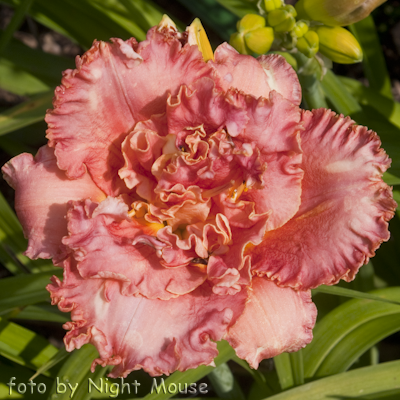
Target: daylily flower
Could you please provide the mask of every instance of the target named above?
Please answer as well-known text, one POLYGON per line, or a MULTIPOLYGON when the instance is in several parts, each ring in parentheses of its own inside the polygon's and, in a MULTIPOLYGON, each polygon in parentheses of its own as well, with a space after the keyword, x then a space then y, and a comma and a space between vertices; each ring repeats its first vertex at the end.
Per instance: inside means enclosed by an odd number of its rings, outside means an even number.
POLYGON ((212 364, 217 352, 215 342, 225 338, 254 369, 261 360, 288 351, 296 351, 311 341, 316 312, 309 290, 320 285, 352 280, 360 267, 367 262, 381 242, 389 238, 388 223, 396 207, 390 188, 380 179, 390 162, 376 134, 346 118, 324 109, 309 111, 300 110, 301 89, 295 72, 280 55, 254 57, 239 54, 226 43, 217 48, 212 59, 205 61, 190 33, 180 33, 166 17, 160 24, 149 31, 145 41, 113 39, 111 43, 95 41, 91 49, 76 60, 77 69, 64 71, 62 85, 55 90, 54 108, 46 114, 48 145, 41 148, 35 158, 26 153, 14 158, 3 167, 4 178, 16 189, 16 209, 30 244, 26 253, 31 258, 50 258, 65 270, 62 283, 56 276, 48 287, 53 302, 63 311, 72 313, 64 341, 68 352, 89 342, 96 346, 100 356, 92 365, 115 365, 110 377, 125 376, 140 367, 154 376, 212 364))

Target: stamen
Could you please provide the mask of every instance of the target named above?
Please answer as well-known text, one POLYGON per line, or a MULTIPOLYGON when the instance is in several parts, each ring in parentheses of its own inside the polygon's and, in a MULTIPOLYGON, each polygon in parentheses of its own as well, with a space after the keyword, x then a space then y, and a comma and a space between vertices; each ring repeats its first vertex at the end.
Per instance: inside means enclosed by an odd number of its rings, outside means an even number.
POLYGON ((232 201, 237 202, 243 192, 247 192, 248 189, 244 180, 240 185, 235 184, 231 189, 228 195, 228 196, 232 201))

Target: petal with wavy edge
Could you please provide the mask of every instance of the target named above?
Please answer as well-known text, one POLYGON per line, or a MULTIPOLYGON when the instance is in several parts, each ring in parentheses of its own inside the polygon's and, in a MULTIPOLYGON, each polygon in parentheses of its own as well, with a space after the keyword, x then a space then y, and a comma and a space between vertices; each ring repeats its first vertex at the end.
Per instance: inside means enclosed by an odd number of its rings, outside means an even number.
POLYGON ((261 360, 273 357, 284 352, 294 352, 306 346, 312 339, 312 330, 315 324, 317 314, 317 310, 311 299, 311 291, 296 291, 290 288, 281 288, 265 278, 254 277, 252 281, 252 289, 244 312, 235 325, 229 329, 226 338, 235 350, 239 357, 246 360, 252 368, 257 368, 261 360))
POLYGON ((232 294, 241 289, 241 285, 248 286, 251 280, 250 271, 250 257, 245 255, 245 250, 247 246, 256 246, 260 244, 264 236, 268 219, 268 214, 258 215, 253 221, 258 221, 250 228, 245 230, 235 227, 231 227, 232 235, 229 251, 225 253, 214 253, 210 256, 207 268, 208 279, 214 284, 213 291, 219 294, 232 294))
POLYGON ((255 209, 258 214, 272 211, 267 226, 268 230, 276 229, 281 226, 296 214, 300 204, 301 188, 303 173, 301 168, 302 152, 300 145, 301 116, 300 109, 274 91, 270 93, 269 99, 262 98, 257 100, 253 97, 230 91, 231 102, 246 109, 249 120, 243 133, 234 138, 234 142, 254 142, 261 153, 260 162, 267 165, 262 177, 264 188, 251 188, 241 196, 241 200, 246 200, 255 203, 255 209))
POLYGON ((43 145, 39 150, 35 158, 30 154, 24 153, 10 160, 2 169, 5 180, 16 190, 15 205, 18 217, 21 222, 25 236, 28 240, 28 247, 25 254, 32 259, 43 258, 53 258, 56 263, 65 256, 67 252, 60 239, 67 234, 67 224, 65 217, 67 210, 67 201, 72 200, 78 200, 89 198, 95 201, 102 201, 106 196, 94 183, 86 172, 80 179, 71 180, 67 178, 64 171, 59 170, 53 149, 43 145))
POLYGON ((61 85, 55 90, 54 109, 48 112, 46 118, 49 128, 47 132, 50 146, 55 148, 60 169, 67 170, 68 177, 76 178, 83 175, 87 167, 96 184, 108 194, 117 194, 128 190, 118 176, 118 170, 125 164, 120 150, 122 142, 138 121, 146 120, 152 115, 164 112, 167 98, 171 92, 176 95, 181 85, 211 74, 211 67, 206 64, 196 46, 182 46, 175 31, 159 31, 156 26, 148 32, 147 40, 139 44, 132 38, 125 42, 120 39, 113 39, 113 43, 95 42, 90 50, 77 60, 77 70, 66 70, 61 85))
POLYGON ((387 221, 393 217, 396 204, 393 200, 391 190, 381 179, 382 173, 388 168, 390 161, 385 153, 380 147, 380 141, 376 134, 364 127, 358 126, 349 118, 344 118, 324 108, 312 112, 304 111, 303 118, 305 130, 302 134, 302 139, 304 178, 302 188, 301 206, 294 218, 281 228, 267 233, 264 241, 253 253, 254 273, 267 276, 282 286, 288 286, 300 289, 314 288, 322 284, 335 284, 341 279, 351 281, 361 266, 365 264, 382 242, 389 238, 387 221))
POLYGON ((261 56, 257 59, 251 56, 239 54, 236 50, 226 43, 224 43, 217 48, 214 55, 215 61, 210 63, 220 78, 219 82, 223 90, 225 91, 232 87, 257 98, 262 97, 268 98, 271 91, 275 90, 294 104, 299 105, 301 101, 301 87, 295 71, 293 69, 281 55, 275 55, 261 56))
POLYGON ((63 243, 74 251, 74 257, 78 262, 78 270, 83 278, 106 278, 120 281, 122 286, 121 293, 128 296, 140 294, 148 298, 169 299, 192 291, 204 282, 206 275, 201 269, 194 266, 184 266, 172 269, 164 268, 160 263, 160 253, 165 244, 156 240, 144 242, 140 240, 144 235, 152 234, 151 227, 144 226, 131 220, 127 214, 128 208, 120 199, 109 197, 99 205, 88 201, 71 203, 71 207, 68 212, 68 224, 69 236, 63 239, 63 243))
POLYGON ((274 90, 281 94, 284 97, 296 105, 300 105, 302 96, 301 86, 296 73, 290 64, 285 59, 282 55, 272 54, 270 55, 262 55, 257 59, 262 67, 267 77, 267 81, 271 91, 274 90))
POLYGON ((122 144, 121 148, 125 163, 123 167, 119 171, 120 178, 124 180, 127 187, 130 189, 136 188, 137 193, 142 197, 150 201, 154 190, 157 184, 155 179, 151 172, 151 168, 154 163, 162 154, 162 149, 166 142, 165 138, 159 135, 159 128, 150 120, 143 122, 139 122, 134 129, 125 139, 122 144))
POLYGON ((214 342, 221 339, 242 313, 247 297, 247 291, 242 291, 232 296, 221 296, 213 294, 208 284, 204 284, 191 293, 166 301, 155 299, 151 300, 140 296, 129 297, 121 295, 119 283, 112 279, 83 279, 69 262, 65 262, 64 282, 60 282, 55 276, 52 283, 47 287, 51 294, 53 304, 57 303, 61 311, 71 311, 72 322, 65 323, 64 328, 69 330, 64 340, 68 352, 90 342, 97 347, 100 357, 93 362, 92 371, 96 365, 116 365, 110 375, 111 377, 126 376, 133 370, 143 369, 153 376, 172 373, 176 370, 182 371, 202 365, 213 365, 213 359, 218 353, 214 342))
POLYGON ((224 93, 218 88, 213 80, 207 77, 204 77, 194 82, 188 87, 182 86, 177 98, 168 98, 167 113, 169 132, 177 134, 184 129, 188 127, 195 127, 203 125, 207 133, 213 133, 223 127, 226 126, 230 135, 235 136, 242 132, 247 122, 247 119, 245 111, 226 101, 224 93))

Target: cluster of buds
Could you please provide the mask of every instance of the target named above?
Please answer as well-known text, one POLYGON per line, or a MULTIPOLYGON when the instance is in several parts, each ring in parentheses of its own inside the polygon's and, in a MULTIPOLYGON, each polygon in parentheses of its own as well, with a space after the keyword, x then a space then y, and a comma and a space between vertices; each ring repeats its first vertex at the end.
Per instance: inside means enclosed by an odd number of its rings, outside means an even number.
POLYGON ((272 49, 291 51, 295 49, 309 58, 313 57, 319 52, 335 62, 345 64, 360 62, 363 56, 361 48, 356 38, 346 29, 341 26, 360 20, 366 17, 373 9, 386 0, 338 0, 334 1, 328 0, 301 0, 294 6, 284 4, 283 0, 259 0, 260 15, 254 14, 247 14, 237 25, 238 31, 231 36, 230 44, 243 54, 263 54, 272 49))

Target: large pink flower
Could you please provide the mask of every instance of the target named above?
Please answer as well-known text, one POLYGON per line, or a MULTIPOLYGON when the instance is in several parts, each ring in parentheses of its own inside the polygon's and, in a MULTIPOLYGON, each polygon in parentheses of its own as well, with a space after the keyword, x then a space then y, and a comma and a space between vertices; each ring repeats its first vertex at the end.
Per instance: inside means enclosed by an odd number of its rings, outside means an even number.
POLYGON ((165 19, 149 31, 146 41, 112 39, 112 43, 97 42, 77 63, 77 70, 66 70, 54 97, 54 109, 47 112, 49 143, 34 157, 24 153, 2 167, 6 179, 16 190, 16 209, 30 243, 26 254, 32 258, 50 258, 65 270, 63 282, 54 277, 49 289, 53 302, 63 311, 71 311, 72 321, 66 324, 65 344, 69 351, 90 342, 96 346, 101 357, 92 364, 116 365, 110 376, 122 376, 141 368, 156 376, 212 363, 217 353, 215 341, 225 338, 254 369, 262 359, 302 348, 311 341, 317 311, 310 298, 310 288, 353 279, 359 267, 367 262, 381 242, 388 239, 387 221, 392 217, 395 206, 390 189, 380 178, 390 163, 376 134, 328 110, 301 111, 301 91, 296 74, 280 55, 253 57, 240 55, 226 43, 216 48, 214 61, 205 62, 196 45, 189 45, 187 33, 181 34, 165 19))

